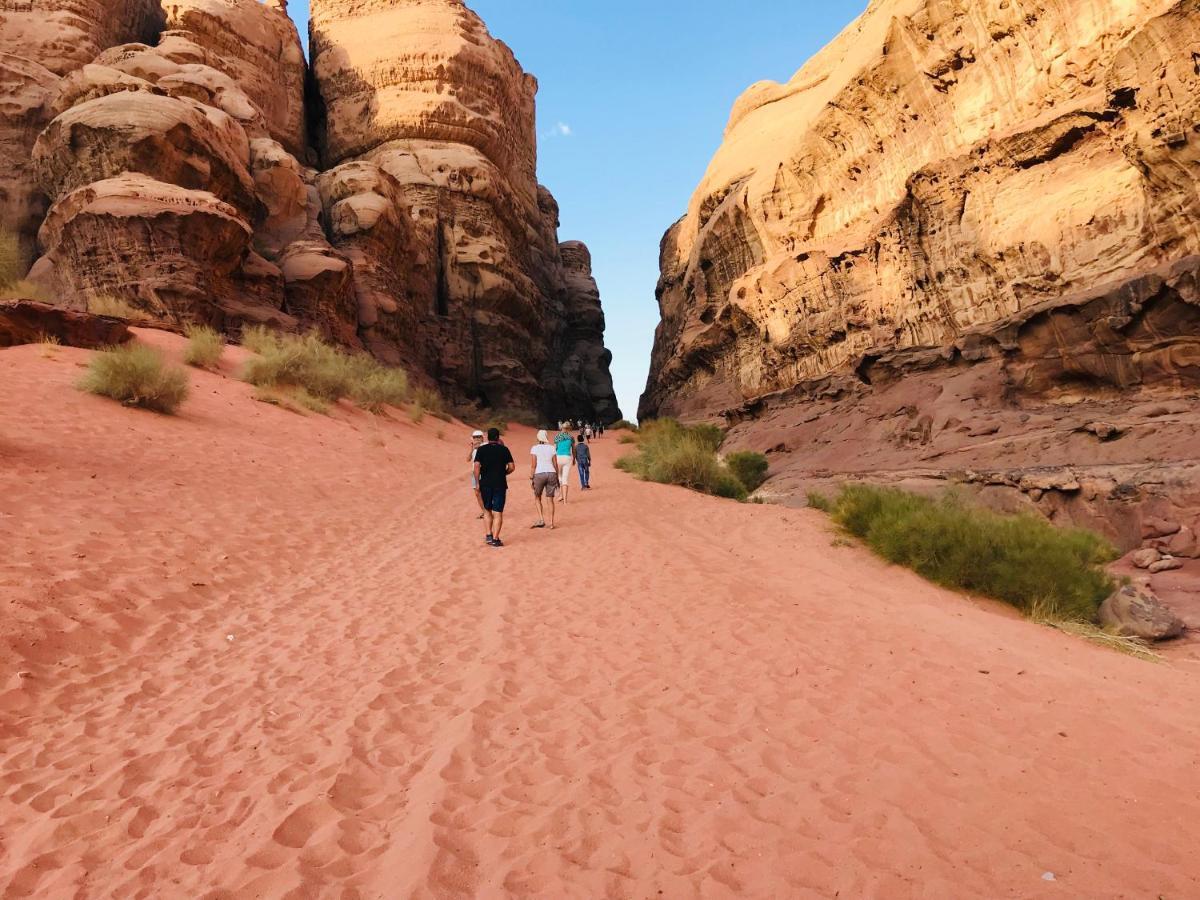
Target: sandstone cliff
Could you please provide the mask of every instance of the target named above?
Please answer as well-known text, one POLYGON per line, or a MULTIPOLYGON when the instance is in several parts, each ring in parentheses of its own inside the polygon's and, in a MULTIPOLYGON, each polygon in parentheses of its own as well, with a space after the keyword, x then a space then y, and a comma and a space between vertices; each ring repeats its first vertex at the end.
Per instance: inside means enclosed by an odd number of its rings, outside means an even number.
POLYGON ((314 78, 321 101, 317 126, 322 163, 328 169, 319 182, 335 246, 355 261, 361 337, 374 354, 391 360, 416 359, 422 368, 471 399, 492 407, 541 408, 553 415, 614 419, 619 415, 603 350, 603 322, 578 295, 574 271, 563 266, 557 240, 557 203, 536 181, 535 79, 525 74, 507 46, 491 37, 480 19, 459 0, 377 0, 366 5, 339 0, 315 0, 310 11, 314 78))
POLYGON ((249 322, 289 329, 313 328, 437 384, 454 402, 581 417, 618 418, 603 342, 603 318, 577 259, 565 266, 557 239, 557 205, 536 180, 535 81, 459 0, 377 0, 373 4, 314 3, 312 80, 283 0, 123 0, 50 0, 50 10, 0 12, 0 87, 9 101, 0 110, 0 206, 33 263, 30 276, 68 307, 81 308, 95 295, 114 294, 169 327, 203 321, 235 334, 249 322))
MULTIPOLYGON (((662 314, 642 415, 721 416, 737 426, 732 441, 777 450, 776 471, 794 476, 910 471, 943 478, 952 469, 1108 464, 1134 465, 1161 458, 1195 458, 1184 443, 1156 447, 1135 402, 1192 396, 1200 382, 1200 323, 1193 254, 1200 253, 1200 77, 1192 55, 1200 37, 1200 7, 1195 0, 1042 0, 1038 2, 874 0, 863 15, 787 83, 752 86, 733 110, 722 146, 684 216, 664 237, 659 300, 662 314), (1121 412, 1129 435, 1098 449, 1095 436, 1066 440, 1064 433, 1121 412)), ((1138 478, 1109 472, 1091 499, 1118 505, 1108 489, 1138 478)))

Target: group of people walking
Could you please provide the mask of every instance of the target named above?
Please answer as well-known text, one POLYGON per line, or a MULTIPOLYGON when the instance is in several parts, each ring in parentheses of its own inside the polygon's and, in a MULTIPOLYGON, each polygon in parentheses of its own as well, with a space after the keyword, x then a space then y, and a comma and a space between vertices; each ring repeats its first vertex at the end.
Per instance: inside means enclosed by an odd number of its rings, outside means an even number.
MULTIPOLYGON (((566 420, 560 423, 558 432, 552 437, 547 430, 540 430, 529 455, 529 478, 537 510, 537 520, 531 527, 535 529, 556 529, 557 503, 568 503, 572 469, 578 470, 580 490, 591 490, 591 441, 603 435, 604 425, 577 424, 566 420)), ((508 477, 516 471, 517 464, 510 450, 502 441, 499 429, 491 427, 486 434, 478 430, 473 433, 469 457, 472 467, 471 484, 480 510, 479 519, 486 520, 486 543, 493 547, 504 547, 501 537, 508 492, 508 477)))

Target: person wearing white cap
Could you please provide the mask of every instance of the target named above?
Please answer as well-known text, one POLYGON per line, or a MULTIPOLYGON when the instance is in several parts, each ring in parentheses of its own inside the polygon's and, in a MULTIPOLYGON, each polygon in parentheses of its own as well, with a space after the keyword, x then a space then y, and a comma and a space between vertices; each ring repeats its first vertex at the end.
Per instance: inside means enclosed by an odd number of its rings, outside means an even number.
POLYGON ((471 487, 480 510, 477 519, 483 519, 485 516, 484 503, 481 495, 479 483, 474 471, 474 467, 476 452, 485 442, 485 436, 483 432, 479 430, 475 430, 472 434, 469 455, 469 462, 471 465, 471 487))
POLYGON ((537 443, 531 449, 531 457, 530 480, 538 512, 538 519, 532 528, 547 528, 544 512, 543 496, 547 497, 550 516, 549 529, 556 529, 556 497, 559 487, 559 471, 557 465, 555 445, 551 443, 547 430, 540 430, 537 434, 537 443))

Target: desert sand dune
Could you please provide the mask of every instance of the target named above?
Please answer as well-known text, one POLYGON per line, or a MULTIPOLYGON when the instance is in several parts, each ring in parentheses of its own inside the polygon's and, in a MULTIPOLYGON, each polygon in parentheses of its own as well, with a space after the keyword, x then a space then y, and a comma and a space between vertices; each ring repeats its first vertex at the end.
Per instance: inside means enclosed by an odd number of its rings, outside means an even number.
MULTIPOLYGON (((379 419, 348 409, 306 418, 254 402, 240 382, 196 371, 193 396, 174 419, 130 410, 72 389, 84 352, 20 347, 0 354, 0 896, 61 898, 744 897, 941 898, 1200 897, 1200 684, 1190 664, 1154 665, 1106 651, 930 586, 853 548, 837 546, 817 513, 735 504, 636 481, 610 467, 621 448, 613 435, 596 445, 595 490, 570 502, 557 533, 528 531, 533 511, 517 477, 505 550, 484 547, 466 484, 465 429, 437 420, 379 419)), ((522 460, 533 433, 516 429, 508 438, 522 460)), ((178 354, 178 338, 142 333, 178 354)))

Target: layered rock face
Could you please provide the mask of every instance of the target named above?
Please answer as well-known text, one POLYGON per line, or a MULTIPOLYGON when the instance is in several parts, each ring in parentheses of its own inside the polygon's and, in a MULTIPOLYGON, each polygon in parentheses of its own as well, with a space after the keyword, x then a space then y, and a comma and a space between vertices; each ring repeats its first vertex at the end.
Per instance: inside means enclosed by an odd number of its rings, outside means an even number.
POLYGON ((0 111, 0 205, 34 263, 29 277, 76 310, 98 295, 118 296, 166 325, 205 322, 233 333, 253 322, 291 330, 315 328, 342 344, 409 368, 419 381, 437 382, 450 400, 576 417, 617 417, 597 304, 559 255, 556 206, 535 178, 534 81, 460 1, 398 0, 356 6, 318 3, 312 11, 316 69, 311 92, 300 42, 283 0, 185 0, 78 3, 54 0, 35 34, 25 12, 0 17, 0 81, 10 101, 0 111))
POLYGON ((323 166, 320 188, 334 245, 352 260, 357 274, 360 334, 375 355, 396 361, 411 359, 462 397, 491 407, 538 408, 554 416, 615 419, 618 415, 603 348, 603 321, 578 294, 575 273, 563 265, 557 239, 557 203, 536 181, 535 80, 523 71, 508 48, 490 36, 481 20, 459 0, 375 0, 364 5, 343 0, 317 0, 310 11, 313 72, 323 108, 317 130, 323 166))
MULTIPOLYGON (((775 467, 799 487, 804 475, 908 473, 946 477, 951 470, 1005 470, 992 481, 1020 483, 1013 471, 1039 465, 1136 465, 1177 452, 1181 462, 1195 457, 1194 449, 1149 438, 1157 400, 1193 396, 1200 383, 1200 312, 1195 285, 1200 239, 1200 76, 1192 55, 1200 36, 1200 5, 1194 0, 1048 0, 1019 4, 988 0, 874 0, 864 14, 787 84, 756 84, 735 105, 724 140, 687 212, 662 241, 661 318, 642 415, 726 416, 735 428, 734 442, 778 450, 775 467), (1074 429, 1121 414, 1119 439, 1069 438, 1074 429)), ((1093 492, 1091 508, 1132 502, 1133 475, 1109 472, 1093 492)))

